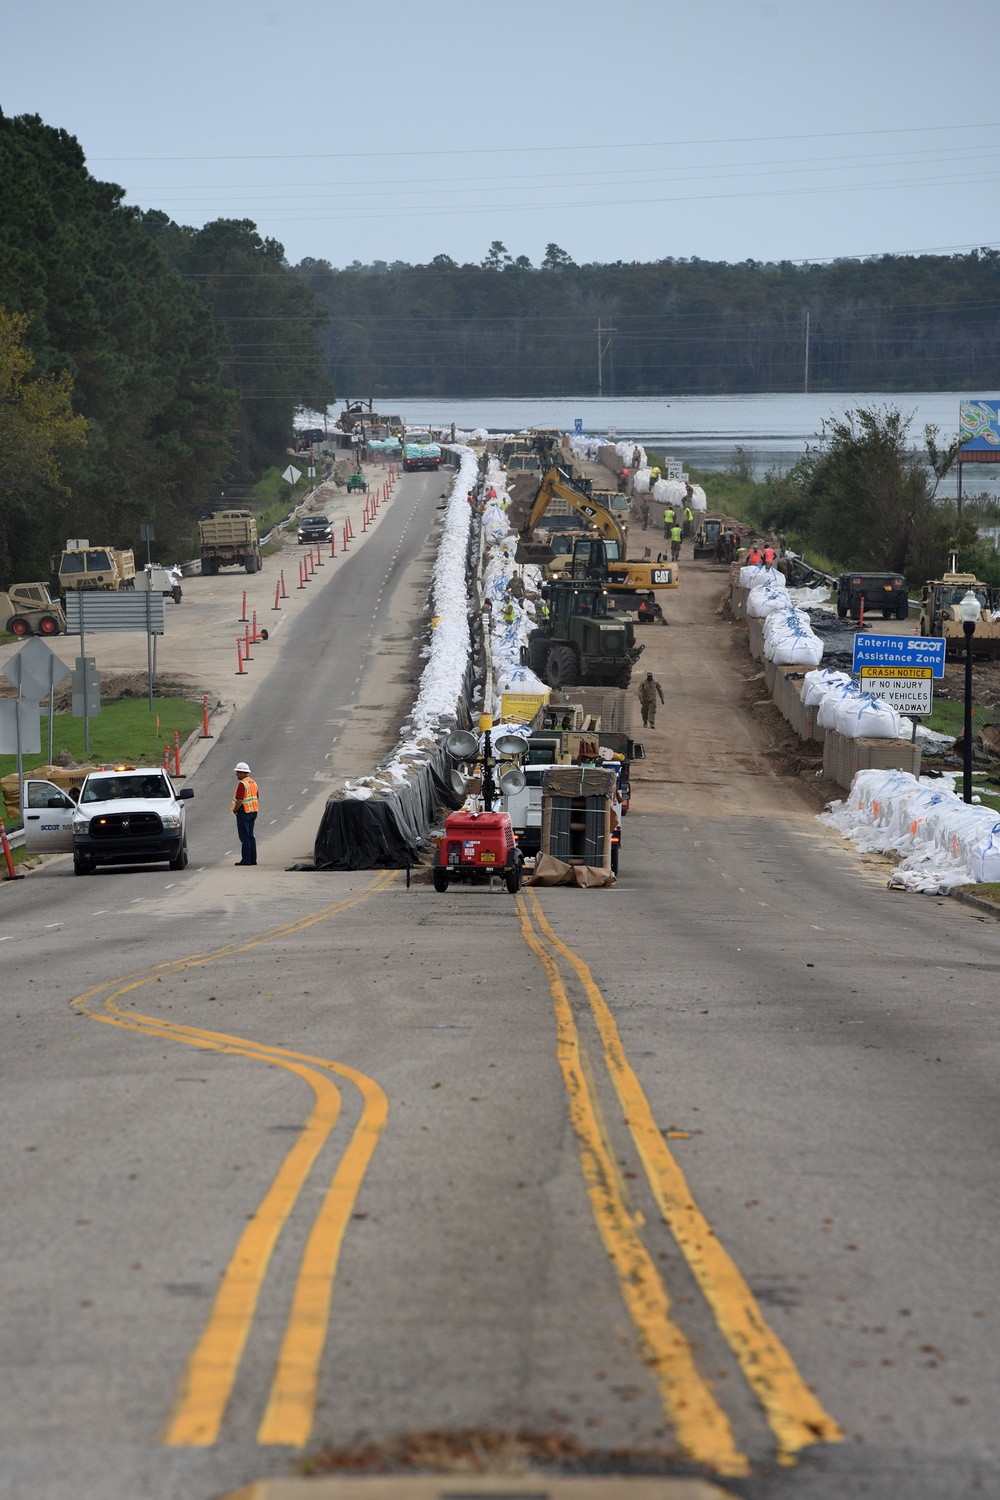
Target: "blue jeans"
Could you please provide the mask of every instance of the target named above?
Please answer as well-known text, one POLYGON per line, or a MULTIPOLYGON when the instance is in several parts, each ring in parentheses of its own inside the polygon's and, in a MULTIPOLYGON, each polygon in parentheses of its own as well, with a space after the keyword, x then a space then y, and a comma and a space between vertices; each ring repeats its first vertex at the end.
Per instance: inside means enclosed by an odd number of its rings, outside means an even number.
POLYGON ((236 815, 238 835, 240 839, 242 855, 242 863, 254 865, 257 863, 257 853, 254 829, 257 814, 237 810, 236 815))

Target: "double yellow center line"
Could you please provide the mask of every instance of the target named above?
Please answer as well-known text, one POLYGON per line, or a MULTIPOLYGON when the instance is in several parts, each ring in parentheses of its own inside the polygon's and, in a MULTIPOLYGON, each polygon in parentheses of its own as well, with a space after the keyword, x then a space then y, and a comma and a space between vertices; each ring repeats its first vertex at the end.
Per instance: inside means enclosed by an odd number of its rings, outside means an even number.
POLYGON ((600 1126, 599 1107, 588 1081, 579 1035, 559 964, 560 957, 571 966, 588 1001, 602 1046, 606 1067, 655 1200, 763 1411, 777 1441, 777 1461, 789 1464, 810 1443, 840 1441, 844 1433, 806 1385, 786 1348, 765 1320, 747 1282, 697 1206, 683 1174, 656 1125, 649 1101, 625 1053, 614 1018, 588 966, 555 935, 533 890, 518 898, 522 934, 543 965, 555 1006, 558 1054, 592 1211, 661 1394, 665 1412, 688 1456, 724 1475, 737 1476, 748 1472, 748 1459, 738 1450, 728 1419, 709 1384, 697 1369, 690 1345, 671 1318, 668 1293, 621 1192, 616 1169, 600 1126))
POLYGON ((313 1427, 319 1370, 327 1330, 334 1280, 342 1242, 365 1173, 389 1114, 386 1094, 373 1079, 343 1064, 288 1049, 122 1009, 118 1002, 128 993, 165 976, 232 957, 260 945, 298 933, 375 895, 395 879, 395 872, 383 872, 354 895, 262 935, 158 966, 141 974, 95 987, 73 1001, 75 1008, 95 1020, 150 1036, 277 1065, 305 1080, 313 1091, 314 1105, 250 1222, 245 1227, 224 1273, 206 1326, 189 1359, 161 1440, 171 1446, 209 1446, 217 1440, 249 1336, 262 1287, 277 1241, 317 1158, 339 1118, 342 1098, 329 1073, 350 1081, 361 1093, 362 1109, 307 1238, 267 1404, 257 1435, 259 1443, 301 1447, 307 1442, 313 1427))

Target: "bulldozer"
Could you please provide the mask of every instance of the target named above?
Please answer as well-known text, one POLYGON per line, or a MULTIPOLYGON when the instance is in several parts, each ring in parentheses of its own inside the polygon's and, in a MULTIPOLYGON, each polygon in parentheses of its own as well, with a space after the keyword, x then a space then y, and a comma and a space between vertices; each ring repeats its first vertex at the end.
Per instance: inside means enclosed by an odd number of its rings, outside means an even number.
POLYGON ((563 500, 586 527, 576 545, 587 550, 586 574, 593 577, 595 568, 599 568, 601 579, 622 607, 637 607, 641 598, 650 592, 679 587, 678 564, 659 560, 627 560, 626 534, 614 511, 574 481, 564 469, 554 465, 543 477, 526 520, 520 530, 516 559, 520 563, 551 564, 555 554, 549 544, 535 539, 535 529, 554 500, 563 500), (595 538, 601 539, 603 564, 598 564, 591 544, 595 538))
POLYGON ((585 685, 629 687, 632 669, 645 647, 635 644, 634 625, 630 616, 616 607, 617 599, 601 580, 571 579, 552 580, 542 587, 550 617, 530 634, 525 651, 527 666, 553 689, 585 685))
POLYGON ((957 606, 970 589, 981 606, 981 615, 971 639, 973 654, 983 656, 1000 656, 1000 619, 993 618, 997 605, 996 592, 983 583, 973 574, 945 572, 940 579, 927 581, 921 590, 920 636, 944 637, 946 644, 946 653, 960 655, 964 653, 966 638, 957 606))
POLYGON ((40 582, 10 584, 6 592, 0 592, 0 629, 22 638, 36 634, 48 636, 64 633, 66 629, 66 618, 60 603, 52 600, 46 585, 40 582))

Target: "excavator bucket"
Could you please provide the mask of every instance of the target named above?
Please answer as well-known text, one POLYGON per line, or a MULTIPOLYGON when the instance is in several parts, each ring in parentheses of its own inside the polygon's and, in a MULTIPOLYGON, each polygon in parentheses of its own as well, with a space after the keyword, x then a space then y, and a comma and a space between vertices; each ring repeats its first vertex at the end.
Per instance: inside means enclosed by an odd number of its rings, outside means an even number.
POLYGON ((531 564, 543 566, 553 561, 556 554, 548 543, 528 540, 521 537, 515 553, 515 562, 519 564, 531 564))

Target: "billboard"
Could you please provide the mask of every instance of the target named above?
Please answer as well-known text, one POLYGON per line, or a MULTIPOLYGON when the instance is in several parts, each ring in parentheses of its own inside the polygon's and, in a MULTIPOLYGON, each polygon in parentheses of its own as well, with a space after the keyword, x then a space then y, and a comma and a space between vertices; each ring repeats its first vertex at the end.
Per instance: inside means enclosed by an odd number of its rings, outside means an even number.
POLYGON ((960 443, 959 456, 962 461, 1000 462, 1000 401, 977 398, 960 403, 960 443))

